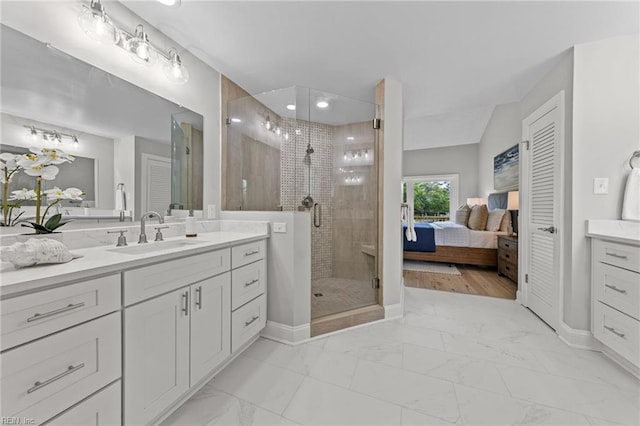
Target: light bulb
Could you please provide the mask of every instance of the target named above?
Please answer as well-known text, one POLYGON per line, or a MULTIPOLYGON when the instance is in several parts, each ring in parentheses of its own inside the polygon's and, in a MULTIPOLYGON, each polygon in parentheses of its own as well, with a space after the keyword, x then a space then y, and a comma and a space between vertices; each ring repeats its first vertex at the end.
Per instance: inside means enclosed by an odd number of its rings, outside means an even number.
POLYGON ((125 49, 131 53, 131 57, 137 62, 145 64, 151 64, 154 58, 153 51, 148 39, 148 37, 142 25, 138 25, 135 30, 135 35, 127 40, 125 44, 125 49))
POLYGON ((78 140, 77 136, 73 135, 75 136, 72 136, 72 141, 74 149, 75 148, 77 148, 79 144, 79 140, 78 140))
POLYGON ((348 157, 346 153, 344 153, 344 160, 348 160, 348 157))
POLYGON ((243 121, 239 118, 234 117, 230 119, 232 120, 231 121, 234 123, 240 123, 243 121))
POLYGON ((355 139, 353 136, 349 136, 348 135, 347 140, 352 141, 355 139))
POLYGON ((34 141, 36 141, 38 137, 37 130, 32 126, 29 130, 29 134, 30 138, 34 141))
POLYGON ((279 135, 281 134, 281 130, 280 127, 277 127, 275 132, 278 136, 279 135))
POLYGON ((140 43, 136 48, 136 55, 140 58, 146 61, 147 60, 149 59, 150 54, 149 50, 149 46, 145 43, 140 43))
POLYGON ((324 109, 328 107, 329 105, 330 104, 326 101, 318 101, 316 104, 317 107, 321 109, 324 109))
POLYGON ((365 150, 365 155, 364 153, 365 158, 368 158, 369 157, 368 150, 365 150))
POLYGON ((296 105, 294 104, 288 104, 287 106, 286 104, 286 109, 291 111, 295 111, 296 109, 296 105))
POLYGON ((81 28, 89 37, 101 42, 110 44, 112 43, 117 44, 120 38, 120 32, 105 12, 104 8, 99 0, 92 0, 90 6, 83 5, 81 13, 78 16, 78 22, 81 28))
POLYGON ((284 138, 285 136, 285 140, 289 140, 289 134, 287 133, 285 133, 284 138))
POLYGON ((189 74, 187 68, 183 65, 181 60, 175 48, 171 48, 168 52, 170 58, 168 62, 164 65, 164 71, 165 75, 169 81, 179 84, 183 84, 187 82, 189 78, 189 74))

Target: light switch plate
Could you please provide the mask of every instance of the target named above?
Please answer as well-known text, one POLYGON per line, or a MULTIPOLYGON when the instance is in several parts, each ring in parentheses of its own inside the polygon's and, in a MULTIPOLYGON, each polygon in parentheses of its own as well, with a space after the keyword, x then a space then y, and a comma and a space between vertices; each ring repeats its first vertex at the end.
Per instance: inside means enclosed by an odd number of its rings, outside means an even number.
POLYGON ((608 178, 594 178, 594 184, 593 193, 596 194, 608 194, 608 178))
POLYGON ((276 233, 286 233, 286 223, 274 223, 273 226, 273 232, 276 233))
POLYGON ((207 218, 210 219, 216 219, 217 216, 216 211, 216 205, 210 204, 207 207, 207 218))

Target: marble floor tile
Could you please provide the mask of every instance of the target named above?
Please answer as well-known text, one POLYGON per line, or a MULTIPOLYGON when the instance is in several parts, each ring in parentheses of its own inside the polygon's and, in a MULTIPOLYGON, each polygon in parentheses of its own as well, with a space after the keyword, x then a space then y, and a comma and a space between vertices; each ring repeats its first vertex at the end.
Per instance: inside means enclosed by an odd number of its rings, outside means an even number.
POLYGON ((295 423, 243 400, 218 390, 207 384, 168 418, 163 422, 162 426, 208 425, 225 426, 262 426, 285 425, 297 425, 295 423))
POLYGON ((442 419, 434 417, 419 413, 415 411, 404 408, 402 410, 402 419, 401 426, 437 426, 435 425, 451 426, 460 423, 454 423, 448 422, 442 419))
POLYGON ((405 324, 400 320, 384 322, 375 324, 368 328, 369 334, 378 338, 396 342, 407 343, 429 348, 444 350, 444 345, 442 339, 441 331, 420 327, 416 327, 405 324))
POLYGON ((588 424, 587 419, 582 415, 516 399, 460 385, 455 385, 456 394, 462 418, 464 425, 489 425, 493 426, 504 425, 583 425, 588 424))
POLYGON ((395 367, 401 367, 403 346, 401 342, 378 336, 369 333, 368 328, 362 328, 353 332, 349 332, 337 334, 328 338, 324 348, 325 351, 329 351, 341 353, 363 359, 395 367))
POLYGON ((266 363, 290 370, 300 374, 307 375, 317 359, 323 351, 321 347, 307 344, 303 344, 295 346, 284 345, 274 341, 263 338, 258 338, 247 350, 243 352, 243 356, 266 362, 266 363))
POLYGON ((309 376, 321 381, 329 383, 349 389, 357 364, 357 358, 350 355, 328 351, 323 351, 315 360, 308 373, 309 376))
POLYGON ((633 391, 616 387, 606 384, 595 383, 587 381, 541 373, 513 367, 504 367, 500 372, 509 390, 513 397, 570 411, 581 413, 588 416, 626 424, 640 424, 640 388, 633 391))
POLYGON ((500 366, 485 360, 464 356, 442 351, 425 348, 405 343, 403 369, 424 374, 437 378, 506 395, 510 395, 508 390, 498 370, 500 366))
POLYGON ((321 426, 332 425, 399 425, 401 420, 401 407, 388 403, 336 386, 318 381, 312 378, 306 378, 284 412, 285 417, 301 424, 310 426, 315 425, 321 426))
POLYGON ((363 360, 359 360, 351 386, 352 390, 392 403, 397 404, 420 413, 440 418, 449 422, 457 422, 459 415, 453 384, 449 382, 429 377, 424 375, 363 360))
POLYGON ((213 387, 252 403, 258 406, 276 413, 282 413, 303 380, 304 376, 285 369, 240 355, 210 382, 213 387))

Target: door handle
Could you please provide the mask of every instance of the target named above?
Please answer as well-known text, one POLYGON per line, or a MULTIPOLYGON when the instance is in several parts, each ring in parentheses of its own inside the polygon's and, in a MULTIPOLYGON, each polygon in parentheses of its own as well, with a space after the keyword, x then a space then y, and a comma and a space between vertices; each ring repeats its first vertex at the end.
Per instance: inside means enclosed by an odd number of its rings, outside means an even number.
POLYGON ((548 232, 552 234, 553 234, 558 230, 553 226, 548 226, 550 227, 543 228, 539 228, 537 229, 545 232, 548 232))
POLYGON ((321 221, 322 223, 321 214, 321 206, 319 203, 315 203, 313 207, 313 222, 315 227, 317 228, 321 227, 321 221))

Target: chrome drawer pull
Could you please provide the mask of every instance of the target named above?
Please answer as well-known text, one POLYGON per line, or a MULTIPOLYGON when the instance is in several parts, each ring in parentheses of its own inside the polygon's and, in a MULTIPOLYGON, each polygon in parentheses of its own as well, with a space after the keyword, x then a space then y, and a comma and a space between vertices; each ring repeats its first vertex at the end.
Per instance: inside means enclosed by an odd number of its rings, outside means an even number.
POLYGON ((626 290, 617 288, 617 287, 612 285, 606 284, 605 283, 605 287, 609 288, 613 290, 622 294, 626 294, 627 292, 626 290))
POLYGON ((259 316, 255 316, 250 320, 245 322, 245 327, 247 327, 259 319, 259 316))
POLYGON ((259 279, 254 279, 248 282, 245 282, 244 287, 248 287, 254 284, 259 282, 259 279))
POLYGON ((43 382, 37 381, 35 382, 33 387, 27 390, 28 395, 29 394, 38 390, 66 376, 84 367, 86 365, 83 363, 76 366, 70 365, 65 371, 43 382))
POLYGON ((189 292, 188 290, 182 294, 183 306, 181 310, 187 317, 189 314, 189 292))
POLYGON ((245 258, 246 257, 260 253, 260 251, 258 250, 254 250, 256 251, 246 252, 244 254, 245 258))
POLYGON ((625 334, 623 333, 618 332, 615 328, 604 325, 604 328, 618 336, 622 338, 624 338, 625 334))
POLYGON ((606 255, 625 260, 626 260, 629 258, 625 255, 620 255, 616 253, 605 252, 606 255))
POLYGON ((27 322, 31 322, 46 318, 55 315, 85 306, 85 302, 81 302, 76 304, 70 304, 66 306, 43 314, 37 313, 31 317, 27 318, 27 322))
POLYGON ((201 310, 202 308, 202 286, 200 286, 195 289, 196 294, 196 301, 195 303, 197 308, 201 310))

